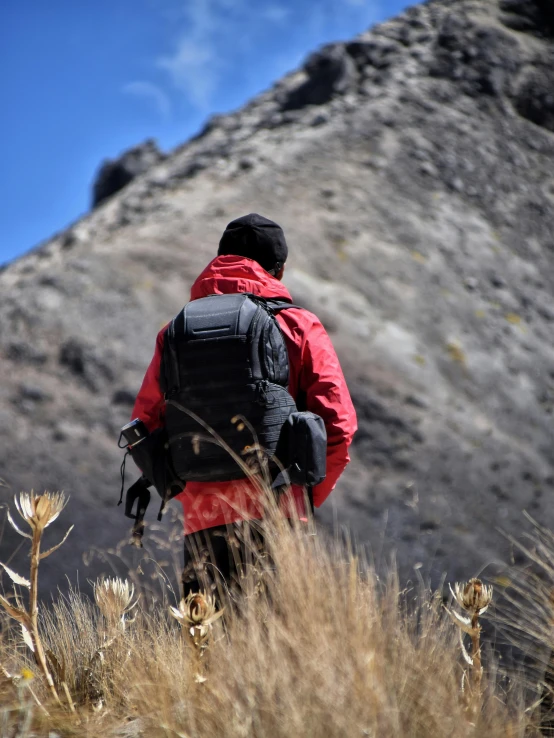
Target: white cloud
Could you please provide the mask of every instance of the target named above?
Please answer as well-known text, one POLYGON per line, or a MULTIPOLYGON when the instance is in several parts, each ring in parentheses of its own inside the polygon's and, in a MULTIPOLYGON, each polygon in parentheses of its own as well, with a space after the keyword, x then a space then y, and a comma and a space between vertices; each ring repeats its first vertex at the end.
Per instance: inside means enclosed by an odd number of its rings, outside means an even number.
POLYGON ((298 3, 293 0, 257 0, 256 5, 246 0, 155 0, 162 3, 166 12, 171 9, 171 24, 174 30, 173 45, 156 60, 156 66, 164 71, 173 87, 185 94, 189 103, 205 114, 212 111, 223 83, 233 86, 238 78, 248 78, 248 68, 259 58, 261 63, 276 69, 275 61, 276 55, 286 53, 296 58, 302 58, 317 46, 317 42, 309 41, 313 48, 300 48, 297 29, 304 28, 309 39, 329 37, 329 30, 336 29, 337 40, 347 27, 356 26, 359 33, 379 17, 381 0, 313 0, 307 3, 298 3), (273 34, 284 40, 282 53, 272 39, 273 59, 268 59, 260 45, 273 34), (290 27, 294 49, 287 50, 287 31, 290 27))
POLYGON ((287 21, 290 17, 292 12, 290 8, 285 7, 281 5, 271 5, 263 11, 263 15, 264 19, 277 24, 282 24, 287 21))
POLYGON ((243 16, 243 0, 186 0, 183 13, 186 29, 179 38, 172 53, 160 57, 157 61, 157 66, 168 72, 174 85, 186 93, 193 104, 206 113, 212 105, 213 97, 220 79, 224 61, 220 48, 223 36, 228 44, 238 30, 248 32, 247 28, 237 28, 237 21, 243 16))
POLYGON ((185 36, 179 42, 173 54, 161 57, 158 61, 158 66, 168 72, 175 86, 186 93, 187 93, 192 103, 204 111, 209 108, 219 77, 217 70, 218 62, 214 49, 207 38, 196 40, 185 36))
POLYGON ((146 81, 134 81, 123 86, 123 93, 143 98, 153 104, 161 116, 166 119, 170 116, 171 110, 171 104, 168 96, 163 90, 154 84, 146 81))

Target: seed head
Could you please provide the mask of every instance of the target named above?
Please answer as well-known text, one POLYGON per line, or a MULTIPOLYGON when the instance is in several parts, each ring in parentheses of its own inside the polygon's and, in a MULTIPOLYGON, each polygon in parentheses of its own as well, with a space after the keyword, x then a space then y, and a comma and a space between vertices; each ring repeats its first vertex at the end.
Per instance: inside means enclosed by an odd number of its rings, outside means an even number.
POLYGON ((42 495, 36 495, 34 492, 28 493, 21 492, 19 496, 14 498, 15 505, 21 517, 32 529, 41 531, 57 519, 68 501, 63 492, 52 493, 46 492, 42 495))
POLYGON ((124 621, 125 615, 136 606, 138 600, 133 603, 134 591, 134 585, 127 580, 122 580, 118 578, 108 578, 97 580, 93 587, 95 600, 98 607, 104 616, 109 620, 113 621, 120 620, 124 621))
POLYGON ((493 590, 493 586, 484 585, 480 579, 472 578, 466 583, 456 583, 452 592, 456 600, 460 607, 475 615, 483 614, 489 606, 492 599, 493 590))
POLYGON ((191 593, 185 598, 181 599, 178 608, 170 607, 170 614, 183 626, 187 626, 188 631, 193 641, 196 646, 201 646, 208 640, 209 632, 213 623, 222 616, 224 610, 216 611, 215 602, 211 595, 201 592, 199 593, 191 593))
POLYGON ((181 599, 178 608, 170 607, 170 614, 181 623, 193 626, 200 625, 209 625, 214 622, 223 614, 223 610, 216 612, 215 602, 211 595, 202 592, 198 593, 191 593, 185 598, 181 599))

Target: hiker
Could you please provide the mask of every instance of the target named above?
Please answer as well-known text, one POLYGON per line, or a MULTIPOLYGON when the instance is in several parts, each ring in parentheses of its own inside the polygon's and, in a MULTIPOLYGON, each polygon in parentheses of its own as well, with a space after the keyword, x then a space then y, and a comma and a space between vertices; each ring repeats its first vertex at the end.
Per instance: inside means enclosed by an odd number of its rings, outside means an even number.
MULTIPOLYGON (((220 240, 217 257, 212 260, 191 287, 191 302, 157 336, 155 352, 135 402, 132 417, 142 420, 151 435, 158 429, 167 430, 171 472, 184 510, 185 542, 184 594, 216 586, 216 572, 228 585, 237 575, 237 561, 246 545, 262 545, 260 491, 237 460, 254 443, 241 417, 246 418, 257 433, 259 445, 277 455, 285 419, 290 424, 287 432, 304 434, 287 442, 294 455, 323 438, 323 473, 313 472, 311 482, 320 481, 310 491, 310 502, 317 508, 326 500, 349 461, 348 449, 357 426, 356 416, 339 362, 327 333, 315 315, 292 304, 291 296, 282 283, 288 249, 283 230, 274 222, 254 213, 230 222, 220 240), (234 458, 210 433, 212 427, 235 454, 234 458), (264 335, 256 340, 254 326, 264 325, 264 335), (269 379, 255 378, 262 370, 269 379), (247 345, 258 340, 254 352, 247 345), (207 426, 199 426, 198 415, 207 426), (255 314, 249 323, 244 316, 255 314)), ((307 517, 305 490, 295 480, 310 485, 310 479, 299 471, 303 463, 297 460, 287 470, 273 464, 272 475, 293 483, 288 492, 300 518, 307 517)))

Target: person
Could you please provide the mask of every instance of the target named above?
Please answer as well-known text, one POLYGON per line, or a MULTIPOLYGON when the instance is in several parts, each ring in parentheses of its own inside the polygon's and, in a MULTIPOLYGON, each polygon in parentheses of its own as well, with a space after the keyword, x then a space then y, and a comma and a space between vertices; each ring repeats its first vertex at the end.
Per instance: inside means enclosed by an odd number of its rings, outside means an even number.
MULTIPOLYGON (((279 309, 276 318, 288 352, 288 392, 300 409, 312 412, 323 420, 327 437, 325 479, 311 491, 313 506, 318 507, 326 500, 349 461, 349 447, 357 427, 355 410, 334 348, 322 324, 312 312, 292 305, 292 298, 282 282, 288 250, 283 230, 274 222, 254 212, 229 223, 220 240, 218 253, 192 285, 190 300, 195 301, 209 296, 245 293, 285 304, 286 309, 279 309)), ((263 533, 259 524, 263 515, 259 500, 260 490, 247 478, 222 481, 188 481, 177 497, 184 507, 185 565, 183 572, 183 594, 222 585, 216 581, 219 576, 227 585, 236 577, 245 546, 254 544, 263 547, 263 533)), ((164 346, 167 326, 158 333, 155 351, 137 396, 132 417, 142 420, 150 432, 165 425, 168 405, 162 391, 164 346)), ((292 484, 289 499, 301 519, 308 515, 303 487, 292 484)))

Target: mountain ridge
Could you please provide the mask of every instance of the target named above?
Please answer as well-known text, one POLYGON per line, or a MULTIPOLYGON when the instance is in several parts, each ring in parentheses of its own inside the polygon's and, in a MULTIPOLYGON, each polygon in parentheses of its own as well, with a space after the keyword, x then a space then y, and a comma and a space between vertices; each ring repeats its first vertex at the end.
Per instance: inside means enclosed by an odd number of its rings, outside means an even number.
POLYGON ((318 313, 333 338, 351 388, 360 420, 352 464, 319 517, 328 527, 336 518, 378 553, 385 528, 386 551, 395 546, 405 576, 421 561, 434 577, 446 568, 452 576, 466 576, 491 561, 505 562, 511 554, 498 526, 514 535, 522 526, 522 508, 553 524, 547 500, 554 484, 552 414, 554 406, 552 225, 554 217, 554 104, 548 94, 554 59, 553 35, 543 3, 480 0, 449 3, 432 0, 346 42, 323 47, 304 64, 237 112, 210 120, 204 130, 73 225, 0 272, 0 355, 6 379, 0 392, 1 475, 15 492, 18 488, 65 487, 78 499, 69 509, 83 532, 70 554, 76 558, 90 545, 113 547, 127 524, 115 508, 119 458, 115 443, 152 352, 156 331, 186 302, 191 281, 212 257, 225 223, 253 209, 282 224, 292 253, 285 280, 295 301, 318 313))

